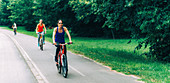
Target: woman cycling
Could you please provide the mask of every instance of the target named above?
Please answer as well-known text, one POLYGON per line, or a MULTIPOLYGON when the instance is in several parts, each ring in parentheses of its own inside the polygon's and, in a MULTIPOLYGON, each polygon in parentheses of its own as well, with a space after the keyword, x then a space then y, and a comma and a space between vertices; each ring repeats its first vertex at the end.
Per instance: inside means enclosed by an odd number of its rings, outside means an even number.
POLYGON ((45 43, 44 31, 43 28, 45 29, 45 35, 46 33, 46 28, 44 23, 43 25, 43 20, 41 18, 39 21, 39 25, 38 23, 36 29, 36 34, 38 34, 38 46, 39 48, 40 35, 41 33, 43 38, 43 43, 45 43))
MULTIPOLYGON (((63 23, 62 20, 58 20, 58 27, 54 28, 53 35, 53 44, 56 45, 60 43, 60 44, 64 44, 65 43, 65 39, 64 36, 65 32, 66 32, 69 39, 69 42, 72 43, 70 34, 69 33, 69 32, 66 27, 63 27, 63 23)), ((58 63, 57 56, 60 50, 59 46, 57 46, 55 58, 56 64, 58 64, 57 61, 58 63)), ((66 55, 66 45, 64 45, 65 50, 64 51, 65 53, 64 54, 66 55)))
POLYGON ((15 22, 14 23, 12 27, 14 32, 14 35, 16 35, 17 30, 17 26, 15 22))

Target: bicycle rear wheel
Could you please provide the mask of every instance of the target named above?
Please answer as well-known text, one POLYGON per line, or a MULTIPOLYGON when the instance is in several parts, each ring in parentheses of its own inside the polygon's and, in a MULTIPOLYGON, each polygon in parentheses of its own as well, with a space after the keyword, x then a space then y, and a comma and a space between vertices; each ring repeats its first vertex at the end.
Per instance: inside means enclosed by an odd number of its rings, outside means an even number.
POLYGON ((62 59, 62 71, 63 77, 67 78, 68 70, 68 68, 67 57, 64 53, 62 59))

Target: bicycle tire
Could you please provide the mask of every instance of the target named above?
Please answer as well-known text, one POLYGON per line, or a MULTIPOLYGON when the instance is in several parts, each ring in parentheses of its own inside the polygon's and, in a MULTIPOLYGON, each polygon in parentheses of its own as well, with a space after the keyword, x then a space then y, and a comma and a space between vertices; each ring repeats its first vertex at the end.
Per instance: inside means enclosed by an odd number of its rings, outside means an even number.
POLYGON ((63 56, 62 59, 62 71, 63 77, 67 78, 68 72, 68 68, 67 57, 64 53, 62 56, 63 56))
POLYGON ((43 41, 44 40, 40 39, 40 48, 43 52, 43 41))
POLYGON ((59 56, 58 61, 58 66, 57 64, 58 73, 61 74, 61 63, 59 55, 58 58, 59 56))

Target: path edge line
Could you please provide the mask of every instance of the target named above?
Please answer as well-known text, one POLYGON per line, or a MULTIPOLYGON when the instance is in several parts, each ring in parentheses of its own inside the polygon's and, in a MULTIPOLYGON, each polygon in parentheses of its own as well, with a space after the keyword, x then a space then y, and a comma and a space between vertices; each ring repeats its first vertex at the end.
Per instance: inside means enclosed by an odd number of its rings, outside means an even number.
POLYGON ((38 83, 49 83, 47 79, 45 77, 40 71, 39 69, 31 59, 25 51, 19 44, 16 40, 9 35, 8 34, 4 34, 6 35, 12 40, 17 48, 24 59, 26 63, 29 67, 31 71, 36 79, 38 83))

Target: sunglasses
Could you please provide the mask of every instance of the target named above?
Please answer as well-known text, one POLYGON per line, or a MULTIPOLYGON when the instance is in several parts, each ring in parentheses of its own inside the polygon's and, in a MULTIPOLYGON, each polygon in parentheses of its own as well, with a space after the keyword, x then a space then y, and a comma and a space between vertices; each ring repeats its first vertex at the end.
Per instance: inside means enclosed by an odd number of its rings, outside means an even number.
POLYGON ((60 24, 64 24, 62 23, 57 23, 60 24))

